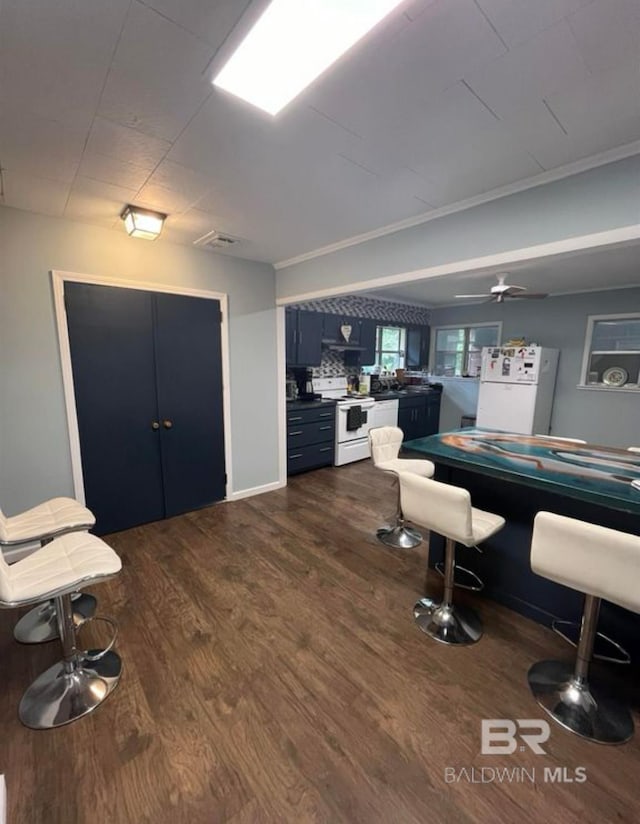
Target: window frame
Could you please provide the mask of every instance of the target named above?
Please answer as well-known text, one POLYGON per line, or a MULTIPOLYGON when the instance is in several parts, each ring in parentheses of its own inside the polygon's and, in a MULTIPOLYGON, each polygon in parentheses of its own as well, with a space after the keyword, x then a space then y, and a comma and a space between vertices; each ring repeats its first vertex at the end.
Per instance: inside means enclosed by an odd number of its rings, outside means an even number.
MULTIPOLYGON (((438 332, 449 330, 457 330, 464 329, 465 333, 465 338, 462 352, 463 356, 463 364, 467 362, 469 354, 469 335, 471 329, 483 327, 497 327, 498 331, 498 342, 494 345, 499 346, 502 338, 502 320, 495 321, 475 322, 465 322, 445 324, 440 326, 432 326, 430 338, 429 371, 432 376, 446 378, 468 379, 461 375, 449 376, 444 375, 440 376, 436 376, 435 373, 437 354, 436 345, 438 332)), ((479 379, 479 376, 471 376, 475 379, 479 379)))
POLYGON ((595 324, 600 321, 635 320, 640 321, 640 312, 632 312, 630 313, 612 313, 593 315, 588 315, 586 328, 582 362, 579 380, 577 387, 581 389, 587 389, 593 391, 616 392, 640 392, 640 381, 637 375, 635 380, 628 381, 633 385, 616 387, 602 384, 589 384, 587 378, 592 352, 592 343, 595 324))
POLYGON ((377 370, 381 374, 384 367, 381 361, 382 354, 396 354, 402 358, 404 366, 397 366, 393 371, 398 368, 402 369, 406 367, 407 351, 407 331, 408 327, 406 325, 387 322, 376 322, 375 363, 371 370, 377 370), (396 350, 382 349, 382 337, 384 329, 399 329, 399 348, 396 350))

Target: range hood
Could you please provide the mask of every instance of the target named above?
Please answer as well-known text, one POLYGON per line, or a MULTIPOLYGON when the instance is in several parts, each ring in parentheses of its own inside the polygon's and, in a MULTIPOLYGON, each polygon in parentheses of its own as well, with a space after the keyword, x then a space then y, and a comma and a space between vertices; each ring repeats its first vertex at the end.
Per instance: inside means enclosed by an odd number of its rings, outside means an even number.
POLYGON ((362 352, 366 350, 366 347, 355 343, 351 344, 346 342, 337 342, 329 340, 322 340, 322 346, 328 350, 342 352, 362 352))

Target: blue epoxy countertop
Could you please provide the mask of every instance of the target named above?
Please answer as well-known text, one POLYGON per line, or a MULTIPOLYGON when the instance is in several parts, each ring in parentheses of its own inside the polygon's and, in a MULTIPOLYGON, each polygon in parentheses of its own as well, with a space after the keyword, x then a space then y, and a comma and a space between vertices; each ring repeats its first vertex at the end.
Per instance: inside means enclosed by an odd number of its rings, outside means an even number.
POLYGON ((570 443, 552 439, 487 430, 466 428, 405 442, 403 448, 423 453, 434 461, 562 495, 617 510, 640 515, 640 490, 631 486, 631 480, 640 479, 640 454, 608 447, 570 443))

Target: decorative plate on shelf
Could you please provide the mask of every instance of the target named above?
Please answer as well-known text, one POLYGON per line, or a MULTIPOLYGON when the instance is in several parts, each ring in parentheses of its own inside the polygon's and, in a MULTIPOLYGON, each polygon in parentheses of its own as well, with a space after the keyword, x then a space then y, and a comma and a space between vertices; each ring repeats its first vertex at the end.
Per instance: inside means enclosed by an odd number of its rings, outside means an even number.
POLYGON ((623 368, 616 365, 605 370, 603 374, 602 381, 605 385, 616 387, 624 386, 628 379, 628 372, 623 368))

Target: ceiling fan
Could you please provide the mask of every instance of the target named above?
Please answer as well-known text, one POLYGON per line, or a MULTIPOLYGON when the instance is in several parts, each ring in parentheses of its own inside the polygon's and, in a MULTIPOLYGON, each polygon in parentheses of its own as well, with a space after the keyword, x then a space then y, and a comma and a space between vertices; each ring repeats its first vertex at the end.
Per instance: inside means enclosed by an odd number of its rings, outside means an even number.
POLYGON ((498 283, 490 288, 490 293, 469 295, 455 295, 456 298, 474 299, 483 298, 487 298, 492 302, 502 303, 506 298, 529 299, 540 299, 548 297, 547 293, 537 293, 527 292, 527 287, 505 284, 506 274, 497 275, 498 283))

